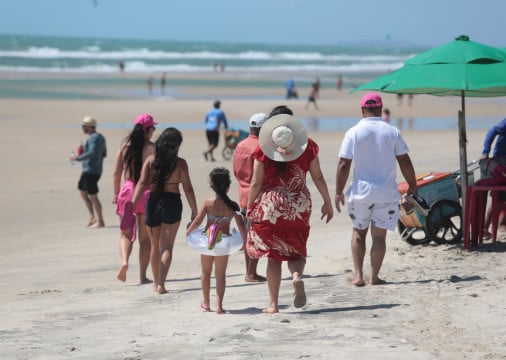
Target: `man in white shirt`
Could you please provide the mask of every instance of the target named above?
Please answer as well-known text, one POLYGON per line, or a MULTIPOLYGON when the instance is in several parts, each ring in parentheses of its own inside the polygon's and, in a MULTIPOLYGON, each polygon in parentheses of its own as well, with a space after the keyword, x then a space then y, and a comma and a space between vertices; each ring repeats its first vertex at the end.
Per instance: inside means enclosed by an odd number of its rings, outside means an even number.
POLYGON ((386 251, 386 236, 387 230, 395 230, 399 216, 399 207, 401 196, 397 189, 396 172, 398 163, 402 173, 409 186, 408 192, 417 195, 417 188, 415 172, 410 158, 408 154, 409 149, 397 128, 383 121, 381 117, 383 104, 380 96, 374 93, 368 93, 361 99, 361 107, 363 118, 357 124, 347 131, 340 149, 336 178, 336 192, 335 203, 337 211, 340 212, 345 199, 344 189, 347 182, 353 159, 354 165, 352 181, 346 193, 348 197, 348 213, 352 220, 353 230, 351 244, 355 274, 352 284, 356 286, 364 286, 363 264, 366 250, 366 237, 370 225, 372 238, 371 257, 371 268, 370 285, 377 285, 386 283, 378 276, 386 251))

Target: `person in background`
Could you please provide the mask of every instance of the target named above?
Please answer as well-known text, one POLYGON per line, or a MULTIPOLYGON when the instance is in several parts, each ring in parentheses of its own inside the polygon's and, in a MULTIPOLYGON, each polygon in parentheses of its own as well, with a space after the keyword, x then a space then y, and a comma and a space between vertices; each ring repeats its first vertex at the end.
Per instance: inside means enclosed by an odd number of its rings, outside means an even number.
POLYGON ((216 148, 219 142, 220 133, 220 129, 222 124, 227 131, 228 125, 226 116, 224 112, 220 109, 221 103, 219 100, 216 100, 213 105, 213 109, 208 112, 205 119, 206 135, 208 143, 208 149, 204 153, 205 160, 208 161, 209 159, 214 162, 216 160, 213 154, 213 152, 216 148))
POLYGON ((316 94, 316 96, 319 96, 319 92, 321 88, 321 82, 319 77, 318 76, 312 84, 313 88, 314 87, 316 94))
POLYGON ((162 95, 165 95, 166 83, 166 74, 167 73, 163 72, 160 79, 160 90, 162 95))
MULTIPOLYGON (((248 137, 237 144, 233 156, 233 170, 239 186, 239 204, 243 215, 246 215, 248 197, 253 171, 253 160, 252 155, 258 146, 258 135, 262 126, 269 117, 263 113, 257 113, 252 115, 249 121, 250 133, 248 137)), ((245 282, 261 282, 266 281, 266 278, 257 274, 257 269, 258 259, 251 258, 245 249, 245 257, 246 271, 245 282)), ((249 226, 246 217, 245 219, 247 226, 249 226)))
POLYGON ((382 120, 388 123, 390 123, 390 110, 386 108, 384 108, 383 111, 382 120))
POLYGON ((146 187, 134 209, 132 200, 136 185, 139 179, 143 163, 147 157, 154 155, 155 151, 155 146, 151 139, 158 123, 148 114, 141 114, 134 120, 134 127, 130 133, 123 141, 117 153, 113 175, 113 186, 114 190, 113 203, 117 205, 116 213, 120 216, 120 242, 119 246, 122 264, 116 279, 125 282, 127 274, 129 259, 138 228, 139 246, 139 259, 140 283, 144 284, 152 282, 146 276, 150 258, 150 241, 145 222, 145 207, 149 194, 149 187, 146 187), (121 185, 122 176, 125 182, 121 185))
POLYGON ((197 208, 194 190, 192 185, 186 160, 178 156, 179 149, 183 139, 180 131, 172 127, 165 129, 155 143, 155 154, 148 157, 144 162, 139 180, 136 186, 132 202, 135 207, 148 185, 150 189, 150 194, 146 206, 146 217, 145 221, 151 241, 151 265, 153 272, 154 287, 156 292, 163 294, 167 292, 165 285, 166 278, 172 261, 174 244, 182 216, 183 205, 181 200, 180 185, 182 186, 191 210, 191 219, 193 220, 197 213, 197 208))
POLYGON ((341 213, 341 205, 345 205, 345 196, 344 192, 353 160, 354 168, 352 182, 346 193, 348 197, 348 211, 353 227, 351 245, 355 275, 352 284, 356 286, 365 286, 365 281, 363 271, 363 265, 366 249, 366 237, 370 226, 371 230, 372 244, 371 251, 371 270, 370 285, 377 285, 386 283, 378 277, 386 251, 386 238, 387 230, 394 230, 397 224, 399 216, 399 207, 401 196, 398 190, 396 178, 397 162, 409 187, 407 193, 418 194, 415 172, 410 158, 408 154, 408 148, 397 128, 385 122, 381 118, 383 102, 380 96, 374 93, 368 93, 362 97, 361 102, 362 120, 346 132, 339 153, 336 178, 336 189, 335 204, 337 211, 341 213))
POLYGON ((296 88, 295 83, 293 79, 289 79, 286 83, 285 85, 286 89, 286 99, 297 98, 298 98, 298 94, 296 88))
POLYGON ((150 96, 153 95, 153 80, 154 82, 153 76, 149 76, 146 81, 147 83, 148 93, 150 96))
POLYGON ((343 80, 342 75, 339 75, 336 82, 338 92, 339 91, 341 91, 343 84, 343 80))
POLYGON ((91 228, 99 228, 105 226, 102 211, 102 206, 98 196, 99 189, 98 183, 103 171, 103 159, 107 156, 106 141, 105 137, 96 131, 97 120, 89 116, 85 116, 82 121, 82 131, 89 136, 84 145, 83 153, 80 155, 70 155, 70 161, 81 161, 83 170, 78 183, 78 188, 83 199, 90 216, 87 226, 91 228))
MULTIPOLYGON (((191 232, 197 229, 207 216, 206 231, 213 223, 218 225, 220 233, 230 235, 230 223, 234 218, 244 242, 246 238, 246 228, 238 204, 230 199, 227 194, 229 190, 231 182, 230 173, 228 169, 224 168, 214 168, 209 175, 211 188, 215 191, 215 197, 205 200, 200 209, 197 215, 187 229, 186 236, 189 236, 191 232)), ((222 314, 226 313, 223 307, 223 301, 226 285, 226 271, 229 255, 214 256, 201 254, 201 261, 202 270, 201 275, 201 283, 203 295, 203 299, 200 305, 201 309, 206 312, 211 311, 210 304, 210 297, 211 279, 213 264, 215 265, 216 295, 216 314, 222 314)))
MULTIPOLYGON (((506 118, 505 118, 493 126, 488 130, 484 140, 483 149, 480 158, 480 164, 485 163, 488 158, 495 140, 495 145, 491 157, 500 159, 502 162, 506 163, 506 118)), ((487 209, 486 213, 483 236, 485 239, 489 239, 491 236, 489 229, 491 222, 491 215, 492 209, 490 205, 487 209)), ((506 193, 501 191, 498 198, 502 201, 506 201, 506 193)), ((506 226, 506 217, 503 217, 500 222, 500 226, 503 230, 506 226)))
POLYGON ((318 110, 318 106, 316 100, 318 96, 318 87, 314 82, 311 86, 306 105, 305 104, 305 109, 307 109, 310 104, 313 104, 314 108, 318 110))
POLYGON ((254 258, 268 257, 267 278, 270 302, 263 313, 279 313, 278 301, 282 272, 281 263, 286 260, 292 277, 292 284, 294 291, 294 308, 300 308, 306 304, 306 295, 302 278, 305 267, 307 254, 307 243, 310 227, 309 223, 312 207, 310 192, 306 185, 306 176, 308 171, 323 200, 321 220, 325 218, 327 223, 333 218, 333 209, 327 186, 318 159, 318 145, 307 137, 307 133, 302 123, 290 115, 280 114, 270 118, 263 124, 259 134, 259 146, 252 156, 254 160, 254 170, 248 198, 248 209, 247 216, 250 222, 248 233, 247 248, 248 254, 254 258))

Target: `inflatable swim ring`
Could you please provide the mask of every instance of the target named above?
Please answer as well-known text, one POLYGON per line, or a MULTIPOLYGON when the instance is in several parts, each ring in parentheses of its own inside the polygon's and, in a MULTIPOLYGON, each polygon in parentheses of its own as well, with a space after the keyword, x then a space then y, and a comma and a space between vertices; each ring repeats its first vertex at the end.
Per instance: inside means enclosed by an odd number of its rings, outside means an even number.
POLYGON ((235 228, 230 235, 222 234, 222 238, 221 241, 217 242, 212 249, 208 249, 208 237, 203 227, 199 227, 199 228, 191 232, 187 238, 187 242, 190 247, 197 252, 204 255, 218 256, 229 255, 240 250, 243 245, 243 241, 239 232, 235 228))

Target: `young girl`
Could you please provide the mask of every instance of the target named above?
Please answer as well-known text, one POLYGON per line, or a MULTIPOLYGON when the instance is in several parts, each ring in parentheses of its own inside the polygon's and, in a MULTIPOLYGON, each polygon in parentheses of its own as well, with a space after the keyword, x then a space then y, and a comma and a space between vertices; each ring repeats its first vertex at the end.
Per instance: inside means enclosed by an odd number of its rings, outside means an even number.
POLYGON ((172 259, 174 243, 182 215, 182 204, 180 190, 181 184, 191 209, 191 219, 195 217, 197 210, 195 196, 189 173, 187 162, 177 155, 182 141, 182 136, 179 130, 171 127, 164 130, 155 144, 155 155, 147 158, 143 165, 140 177, 136 187, 133 199, 134 206, 140 198, 146 187, 150 186, 150 194, 146 206, 146 223, 151 242, 151 263, 155 290, 160 294, 166 293, 165 283, 172 259))
MULTIPOLYGON (((227 194, 231 183, 230 172, 225 168, 214 168, 210 174, 210 183, 211 187, 216 193, 216 197, 205 200, 197 215, 188 228, 186 235, 189 236, 191 232, 197 229, 207 215, 207 222, 205 228, 207 231, 213 224, 217 224, 223 234, 230 234, 230 224, 232 219, 234 219, 239 229, 241 235, 244 243, 246 236, 246 229, 240 211, 239 205, 230 199, 227 194)), ((210 311, 210 284, 213 262, 215 265, 216 295, 216 313, 221 314, 225 313, 223 306, 223 299, 225 291, 226 281, 226 269, 228 262, 228 255, 217 256, 207 255, 201 255, 201 264, 202 268, 201 277, 201 283, 203 295, 203 299, 200 305, 203 311, 210 311)), ((210 248, 215 245, 210 243, 210 248)))

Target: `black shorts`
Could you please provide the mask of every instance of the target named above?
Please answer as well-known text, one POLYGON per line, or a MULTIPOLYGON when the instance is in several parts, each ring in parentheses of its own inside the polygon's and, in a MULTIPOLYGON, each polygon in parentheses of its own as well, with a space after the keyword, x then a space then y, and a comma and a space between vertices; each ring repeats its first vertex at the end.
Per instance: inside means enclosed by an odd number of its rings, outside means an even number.
POLYGON ((150 227, 154 227, 159 226, 161 223, 170 224, 178 223, 181 219, 182 211, 182 205, 181 196, 179 193, 167 192, 159 194, 150 193, 146 206, 146 213, 145 224, 150 227))
POLYGON ((78 189, 88 194, 89 195, 94 195, 98 193, 99 191, 98 186, 98 182, 101 176, 102 175, 93 174, 85 172, 83 172, 79 180, 78 185, 78 189))
POLYGON ((212 145, 217 146, 219 142, 219 131, 206 130, 206 134, 209 145, 212 145))

